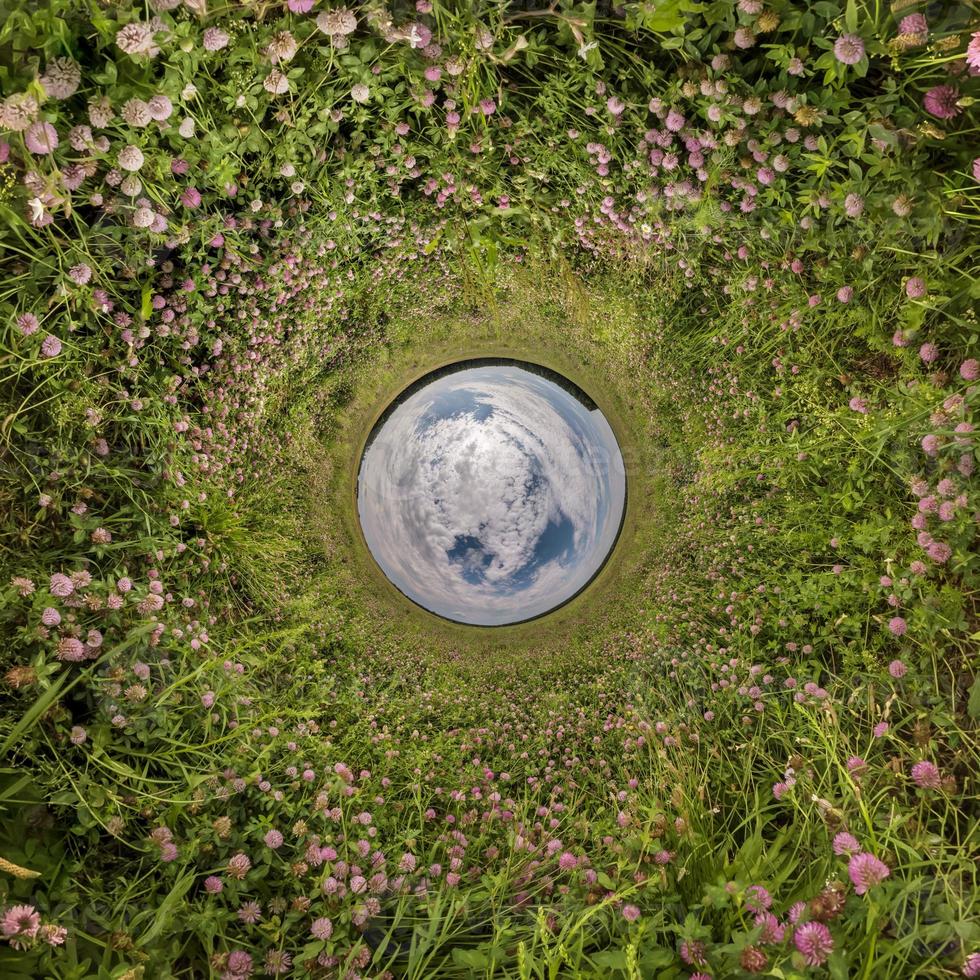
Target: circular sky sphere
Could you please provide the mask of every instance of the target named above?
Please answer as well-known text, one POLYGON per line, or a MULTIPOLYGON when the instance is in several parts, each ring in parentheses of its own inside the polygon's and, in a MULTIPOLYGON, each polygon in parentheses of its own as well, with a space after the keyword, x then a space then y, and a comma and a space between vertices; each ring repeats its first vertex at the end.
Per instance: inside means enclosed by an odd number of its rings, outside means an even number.
POLYGON ((378 420, 365 446, 357 483, 358 515, 367 546, 387 578, 409 599, 440 617, 467 624, 495 627, 531 619, 558 607, 580 592, 600 570, 618 536, 625 508, 626 482, 622 456, 611 426, 590 398, 563 377, 539 366, 519 361, 482 360, 461 362, 429 374, 403 392, 378 420))

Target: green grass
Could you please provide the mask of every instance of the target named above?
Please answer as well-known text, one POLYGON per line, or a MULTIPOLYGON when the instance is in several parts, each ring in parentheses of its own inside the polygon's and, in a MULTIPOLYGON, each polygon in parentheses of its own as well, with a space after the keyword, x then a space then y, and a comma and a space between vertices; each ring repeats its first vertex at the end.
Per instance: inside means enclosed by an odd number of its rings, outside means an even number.
POLYGON ((439 651, 480 652, 560 648, 567 638, 601 633, 613 619, 622 622, 630 615, 623 602, 624 585, 650 561, 676 518, 668 473, 675 464, 660 413, 665 396, 639 383, 624 383, 637 342, 637 311, 608 292, 588 297, 581 281, 566 271, 564 278, 552 268, 530 272, 515 266, 490 310, 465 306, 436 315, 429 309, 415 311, 387 323, 383 339, 363 349, 356 364, 316 395, 315 424, 319 431, 311 434, 310 530, 329 559, 323 575, 338 603, 367 608, 376 628, 384 632, 394 625, 397 635, 439 651), (595 399, 615 432, 627 467, 627 508, 617 546, 592 583, 569 603, 531 622, 504 627, 476 628, 452 623, 422 609, 395 589, 369 554, 357 519, 356 482, 364 445, 379 416, 402 390, 429 372, 450 363, 486 355, 540 363, 570 379, 595 399))

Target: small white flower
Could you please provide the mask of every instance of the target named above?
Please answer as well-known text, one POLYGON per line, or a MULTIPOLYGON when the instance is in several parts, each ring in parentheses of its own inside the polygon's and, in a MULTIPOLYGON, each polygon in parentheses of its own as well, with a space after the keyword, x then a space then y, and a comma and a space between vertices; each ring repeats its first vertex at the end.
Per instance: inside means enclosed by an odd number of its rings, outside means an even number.
POLYGON ((128 145, 120 151, 118 158, 118 164, 120 168, 130 172, 136 172, 144 165, 144 156, 141 150, 135 145, 128 145))
POLYGON ((187 83, 181 93, 181 98, 185 101, 192 100, 197 95, 198 91, 196 87, 193 83, 187 83))
POLYGON ((138 177, 132 174, 124 178, 120 185, 120 190, 125 194, 132 197, 139 195, 142 189, 142 184, 138 177))
POLYGON ((370 98, 370 89, 366 84, 358 83, 353 86, 351 90, 351 97, 354 101, 362 104, 367 102, 370 98))
POLYGON ((147 228, 151 226, 155 220, 156 216, 152 210, 146 207, 139 207, 133 215, 133 225, 138 228, 147 228))
POLYGON ((31 209, 31 218, 32 222, 40 221, 44 215, 44 206, 39 197, 34 197, 28 201, 28 204, 31 209))
POLYGON ((185 117, 181 122, 178 128, 178 132, 182 138, 189 139, 193 137, 195 132, 195 122, 193 118, 189 117, 185 117))
POLYGON ((261 199, 257 198, 250 203, 250 207, 253 212, 257 212, 262 209, 263 203, 261 199))

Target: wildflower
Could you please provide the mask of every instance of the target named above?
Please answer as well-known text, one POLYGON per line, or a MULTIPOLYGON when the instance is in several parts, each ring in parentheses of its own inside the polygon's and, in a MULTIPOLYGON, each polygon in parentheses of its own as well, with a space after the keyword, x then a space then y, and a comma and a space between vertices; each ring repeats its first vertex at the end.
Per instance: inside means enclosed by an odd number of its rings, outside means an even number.
POLYGON ((806 963, 810 966, 822 966, 834 948, 833 940, 829 929, 821 922, 806 922, 796 928, 794 934, 794 943, 797 949, 804 957, 806 963))
POLYGON ((151 22, 135 22, 127 25, 118 31, 115 37, 116 44, 125 53, 135 57, 142 56, 153 58, 160 53, 160 49, 155 40, 155 34, 166 30, 165 25, 157 17, 151 22))
POLYGON ((59 139, 57 131, 51 123, 43 121, 39 121, 31 124, 26 130, 24 134, 25 145, 30 152, 36 155, 49 155, 59 146, 59 139))
POLYGON ((848 217, 855 218, 860 217, 864 209, 864 201, 862 197, 855 193, 849 193, 846 197, 844 203, 845 212, 848 217))
POLYGON ((27 129, 36 119, 39 109, 36 99, 32 95, 26 93, 15 93, 9 96, 0 103, 0 127, 16 132, 21 132, 27 129))
POLYGON ((150 208, 146 207, 140 207, 133 213, 132 222, 134 227, 139 228, 150 228, 154 223, 156 216, 150 208))
POLYGON ((949 85, 940 85, 932 88, 926 92, 923 98, 923 105, 926 111, 937 118, 945 120, 955 118, 961 111, 957 104, 959 97, 959 89, 949 85))
POLYGON ((265 845, 274 850, 280 847, 284 843, 284 838, 281 832, 275 829, 270 829, 263 838, 265 845))
POLYGON ((858 895, 863 895, 871 888, 881 883, 890 873, 889 867, 871 853, 862 852, 851 856, 848 867, 848 873, 858 895))
POLYGON ((257 901, 247 901, 237 910, 237 916, 240 921, 248 925, 254 925, 262 918, 261 907, 257 901))
POLYGON ((92 274, 92 268, 83 262, 70 268, 68 272, 69 278, 78 285, 85 285, 90 281, 92 274))
POLYGON ((77 637, 71 636, 63 636, 58 642, 58 651, 57 655, 59 660, 63 660, 69 663, 77 663, 81 660, 85 660, 85 645, 77 637))
POLYGON ((73 726, 69 735, 69 741, 75 746, 84 744, 87 739, 87 732, 82 726, 73 726))
POLYGON ((703 966, 707 965, 707 948, 705 944, 698 940, 686 940, 681 942, 680 947, 680 956, 683 962, 688 965, 703 966))
POLYGON ((914 13, 901 18, 898 29, 899 37, 907 40, 908 45, 916 45, 923 44, 928 38, 928 23, 924 14, 914 13))
POLYGON ((264 963, 265 974, 275 976, 288 972, 292 964, 292 958, 290 954, 286 952, 271 949, 267 951, 264 963))
POLYGON ((759 940, 762 945, 773 945, 781 943, 784 937, 784 927, 773 913, 769 912, 764 912, 755 916, 754 923, 756 927, 761 927, 761 931, 759 940))
POLYGON ((271 94, 276 95, 284 94, 289 91, 289 80, 280 70, 274 68, 265 79, 263 82, 263 88, 271 94))
MULTIPOLYGON (((964 963, 961 972, 964 977, 973 978, 980 977, 980 952, 969 954, 964 963)), ((980 32, 973 37, 976 38, 980 36, 980 32)))
POLYGON ((310 932, 313 938, 319 940, 327 940, 331 937, 333 930, 333 924, 330 918, 324 917, 320 917, 313 921, 310 932))
POLYGON ((74 584, 69 577, 61 573, 55 573, 50 577, 49 584, 49 590, 52 595, 63 598, 71 595, 74 590, 74 584))
POLYGON ((68 931, 65 927, 52 924, 43 924, 38 931, 38 938, 50 946, 58 946, 63 945, 67 937, 68 931))
POLYGON ((975 71, 980 72, 980 31, 977 31, 972 34, 968 44, 965 59, 968 66, 975 71))
POLYGON ((30 336, 39 329, 40 323, 36 315, 32 313, 24 313, 17 317, 16 322, 17 327, 21 334, 25 336, 30 336))
POLYGON ((912 779, 919 788, 926 789, 940 789, 942 782, 940 773, 938 767, 930 761, 924 760, 914 764, 911 771, 912 779))
POLYGON ((745 897, 745 902, 746 908, 755 913, 761 913, 769 909, 772 904, 772 898, 768 891, 762 886, 758 885, 752 885, 746 890, 745 897))
POLYGON ((206 878, 204 884, 205 891, 209 894, 220 894, 223 889, 223 883, 220 877, 212 875, 206 878))
POLYGON ((840 856, 853 854, 860 851, 860 844, 854 836, 846 832, 840 832, 835 835, 833 842, 833 850, 836 855, 840 856))
POLYGON ((215 27, 209 27, 204 32, 202 40, 204 49, 209 52, 216 52, 226 47, 230 41, 230 35, 222 29, 215 27))
POLYGON ((739 961, 743 969, 752 974, 758 974, 763 972, 766 968, 768 964, 768 959, 764 951, 757 947, 753 946, 746 946, 742 951, 739 961))
POLYGON ((236 950, 229 953, 227 964, 227 974, 223 975, 223 980, 247 980, 253 969, 253 961, 251 955, 243 950, 236 950))
POLYGON ((246 854, 239 852, 230 859, 227 868, 227 874, 231 877, 240 880, 244 879, 248 873, 251 867, 251 862, 246 854))
POLYGON ((626 921, 632 923, 636 921, 640 918, 640 909, 636 906, 631 904, 623 905, 622 914, 626 921))
POLYGON ((927 292, 925 281, 920 277, 910 277, 906 283, 905 287, 906 295, 911 299, 917 299, 923 297, 927 292))
POLYGON ((266 50, 267 56, 275 63, 284 63, 292 60, 298 49, 298 43, 290 31, 282 31, 274 35, 270 40, 266 50))
POLYGON ((905 634, 907 630, 907 621, 902 617, 896 616, 889 619, 888 628, 892 635, 899 637, 905 634))
POLYGON ((865 46, 861 37, 853 34, 839 36, 834 45, 834 55, 839 62, 846 65, 854 65, 861 61, 865 53, 865 46))
POLYGON ((561 870, 570 871, 575 869, 578 864, 578 860, 575 855, 567 851, 561 854, 559 858, 558 865, 561 870))
POLYGON ((16 948, 23 948, 26 944, 23 940, 31 940, 35 938, 40 927, 40 916, 33 905, 15 905, 6 910, 0 923, 0 930, 9 943, 16 948))
POLYGON ((46 65, 45 72, 40 78, 39 82, 49 98, 59 100, 68 98, 76 92, 81 82, 81 68, 73 59, 66 57, 60 57, 54 59, 46 65))
POLYGON ((321 12, 316 19, 316 26, 321 32, 332 38, 342 38, 354 32, 357 26, 357 18, 353 12, 345 8, 339 8, 335 10, 321 12))
POLYGON ((353 86, 350 93, 353 101, 363 104, 370 100, 370 89, 366 84, 358 83, 353 86))
POLYGON ((88 106, 89 121, 94 128, 106 128, 114 117, 114 113, 108 97, 103 96, 98 99, 91 101, 88 106))
POLYGON ((963 361, 959 369, 960 376, 967 381, 974 381, 980 378, 980 361, 972 358, 963 361))
POLYGON ((920 347, 919 354, 921 360, 925 363, 932 363, 938 359, 939 355, 939 349, 934 343, 925 343, 920 347))
POLYGON ((148 103, 138 98, 130 98, 123 106, 121 110, 121 115, 124 121, 129 125, 135 128, 144 128, 150 124, 153 120, 150 111, 148 103))

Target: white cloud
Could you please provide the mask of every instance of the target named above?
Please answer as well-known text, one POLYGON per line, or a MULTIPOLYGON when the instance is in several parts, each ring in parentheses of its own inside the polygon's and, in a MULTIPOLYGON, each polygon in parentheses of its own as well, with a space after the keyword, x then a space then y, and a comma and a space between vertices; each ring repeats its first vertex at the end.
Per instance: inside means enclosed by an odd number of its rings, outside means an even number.
POLYGON ((515 621, 541 614, 577 592, 601 565, 618 529, 625 489, 620 453, 606 421, 554 383, 513 366, 487 366, 443 376, 410 396, 396 408, 365 454, 360 474, 359 510, 366 539, 376 559, 394 584, 412 599, 442 616, 489 625, 515 621), (565 521, 574 531, 572 555, 534 565, 536 549, 549 524, 565 521), (478 539, 483 553, 449 558, 458 540, 478 539), (472 581, 474 572, 483 571, 479 581, 472 581))

